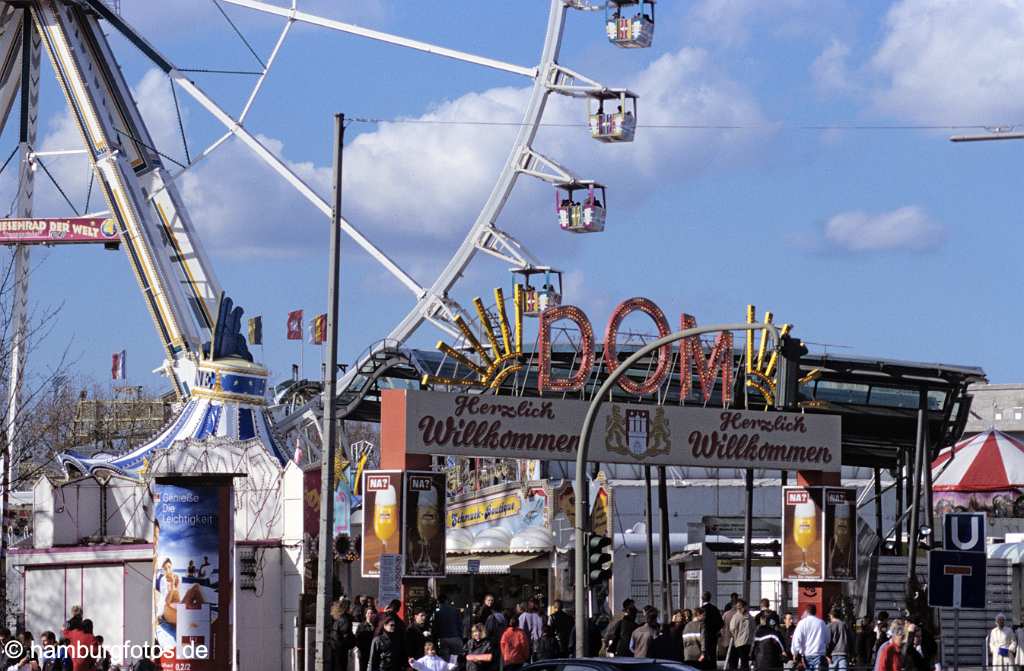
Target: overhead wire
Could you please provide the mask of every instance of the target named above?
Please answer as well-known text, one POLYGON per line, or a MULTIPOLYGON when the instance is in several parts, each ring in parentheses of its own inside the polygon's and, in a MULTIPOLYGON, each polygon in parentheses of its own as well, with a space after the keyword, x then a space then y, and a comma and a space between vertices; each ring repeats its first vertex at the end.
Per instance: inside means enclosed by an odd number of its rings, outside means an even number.
POLYGON ((77 217, 80 213, 66 193, 46 166, 45 162, 37 155, 34 159, 43 170, 68 205, 77 217))
POLYGON ((227 74, 232 75, 243 75, 260 76, 264 74, 264 71, 244 70, 219 69, 207 68, 177 68, 179 72, 200 73, 227 74))
POLYGON ((125 136, 162 157, 172 162, 178 166, 184 169, 188 167, 171 156, 160 151, 154 147, 144 142, 130 133, 120 128, 115 127, 115 131, 119 134, 125 136))
POLYGON ((177 118, 178 124, 186 159, 186 163, 190 165, 192 162, 188 147, 186 135, 184 129, 180 106, 176 92, 176 86, 174 81, 168 76, 177 118))
POLYGON ((86 197, 84 212, 89 212, 89 207, 91 200, 91 195, 94 184, 95 171, 90 165, 89 172, 89 180, 86 197))
POLYGON ((16 145, 9 155, 0 168, 0 174, 2 174, 17 152, 19 148, 16 145))
POLYGON ((226 12, 217 0, 211 0, 228 23, 260 65, 263 70, 266 70, 266 65, 249 42, 241 31, 226 12))
MULTIPOLYGON (((986 130, 998 133, 1009 132, 1024 125, 1024 123, 1005 126, 986 124, 846 124, 839 123, 823 124, 788 124, 784 123, 738 124, 700 124, 677 122, 638 123, 635 128, 642 129, 696 130, 787 130, 818 131, 837 130, 870 131, 942 130, 947 131, 970 130, 986 130)), ((497 121, 462 119, 451 120, 431 119, 361 117, 350 117, 351 122, 371 124, 411 124, 467 126, 521 127, 528 124, 518 121, 497 121)), ((537 126, 559 128, 588 128, 589 124, 582 122, 542 122, 537 126)))

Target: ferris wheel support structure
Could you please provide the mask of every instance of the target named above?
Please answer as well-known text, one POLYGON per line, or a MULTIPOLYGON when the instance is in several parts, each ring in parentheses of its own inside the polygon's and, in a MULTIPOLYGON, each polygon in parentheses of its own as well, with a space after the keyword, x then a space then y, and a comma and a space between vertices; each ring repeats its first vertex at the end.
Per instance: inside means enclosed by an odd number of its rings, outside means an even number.
MULTIPOLYGON (((16 92, 20 96, 19 117, 19 172, 16 205, 17 217, 24 218, 32 217, 34 196, 34 170, 32 152, 37 133, 39 87, 40 41, 32 27, 29 13, 24 10, 15 10, 5 17, 4 38, 8 39, 5 62, 10 64, 10 69, 3 73, 3 83, 0 87, 0 104, 5 122, 11 110, 16 92)), ((9 379, 6 398, 5 443, 0 459, 2 495, 0 499, 0 567, 0 612, 7 613, 6 559, 8 542, 7 523, 12 466, 22 444, 22 396, 28 345, 28 318, 29 246, 17 245, 13 248, 14 266, 13 271, 14 285, 10 324, 9 379)))

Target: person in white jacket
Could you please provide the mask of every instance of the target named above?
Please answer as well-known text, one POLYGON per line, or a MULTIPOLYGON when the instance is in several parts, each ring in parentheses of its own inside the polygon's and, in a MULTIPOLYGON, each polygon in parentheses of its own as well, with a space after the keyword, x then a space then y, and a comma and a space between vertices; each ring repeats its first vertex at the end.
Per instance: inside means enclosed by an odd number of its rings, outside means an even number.
POLYGON ((1005 616, 1000 613, 996 618, 996 625, 988 634, 989 665, 996 668, 1011 669, 1016 669, 1017 642, 1015 634, 1010 627, 1006 625, 1005 616))
POLYGON ((806 606, 805 615, 801 618, 794 631, 791 644, 791 652, 794 660, 802 660, 807 671, 827 671, 827 662, 823 665, 826 646, 830 638, 828 626, 822 619, 817 616, 817 610, 814 604, 806 606))
POLYGON ((409 658, 409 665, 416 671, 455 671, 458 665, 447 662, 437 654, 435 646, 432 642, 428 641, 424 645, 424 656, 418 659, 409 658))

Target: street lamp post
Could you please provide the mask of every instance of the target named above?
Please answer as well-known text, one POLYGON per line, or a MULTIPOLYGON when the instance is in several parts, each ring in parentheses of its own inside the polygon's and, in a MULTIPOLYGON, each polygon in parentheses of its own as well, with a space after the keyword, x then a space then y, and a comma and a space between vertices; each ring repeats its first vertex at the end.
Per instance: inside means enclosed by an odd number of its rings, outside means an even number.
MULTIPOLYGON (((589 442, 593 424, 604 401, 620 377, 626 373, 635 363, 662 347, 687 338, 711 333, 729 331, 766 331, 778 349, 780 342, 778 329, 771 323, 742 323, 705 326, 682 330, 658 339, 637 350, 611 372, 594 396, 588 407, 580 432, 575 471, 575 592, 574 597, 576 640, 576 657, 584 657, 586 653, 587 630, 586 613, 586 597, 588 586, 586 546, 587 518, 587 497, 583 495, 587 485, 585 470, 589 448, 589 442)), ((668 542, 663 538, 662 543, 668 542)))

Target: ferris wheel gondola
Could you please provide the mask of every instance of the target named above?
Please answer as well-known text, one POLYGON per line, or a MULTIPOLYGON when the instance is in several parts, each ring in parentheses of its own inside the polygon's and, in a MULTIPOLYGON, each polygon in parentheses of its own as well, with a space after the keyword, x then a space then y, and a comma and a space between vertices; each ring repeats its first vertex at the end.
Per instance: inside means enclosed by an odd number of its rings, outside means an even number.
POLYGON ((637 121, 637 95, 626 89, 606 89, 589 93, 587 97, 588 119, 592 137, 603 142, 633 142, 637 121), (605 106, 617 105, 614 111, 609 111, 605 106))
POLYGON ((606 7, 606 30, 609 40, 614 44, 623 48, 645 48, 650 47, 653 41, 655 23, 654 16, 655 0, 608 0, 606 7), (628 8, 635 8, 633 16, 624 16, 624 9, 628 8))
POLYGON ((560 229, 574 233, 591 233, 604 231, 606 219, 606 186, 592 181, 573 181, 555 185, 556 193, 556 207, 560 229), (586 195, 581 201, 577 201, 574 196, 575 192, 585 190, 586 195))
POLYGON ((512 268, 511 272, 522 276, 523 298, 523 315, 529 317, 539 317, 542 312, 548 308, 561 305, 563 292, 562 271, 545 266, 536 267, 512 268), (538 276, 543 276, 542 284, 538 287, 530 280, 538 276))

